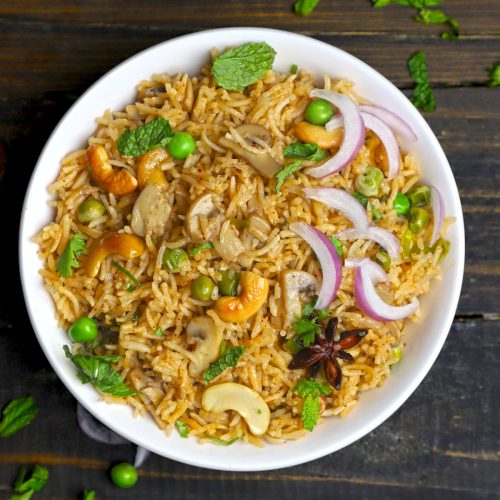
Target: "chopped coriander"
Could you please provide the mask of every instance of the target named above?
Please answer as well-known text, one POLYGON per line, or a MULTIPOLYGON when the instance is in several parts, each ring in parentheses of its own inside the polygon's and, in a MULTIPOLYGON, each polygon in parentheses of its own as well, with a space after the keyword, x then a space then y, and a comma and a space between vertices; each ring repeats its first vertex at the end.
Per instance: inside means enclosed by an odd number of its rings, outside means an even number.
POLYGON ((168 121, 161 116, 140 126, 134 130, 126 129, 119 138, 117 142, 117 148, 119 152, 126 156, 141 156, 153 149, 166 146, 175 135, 168 121))
POLYGON ((39 411, 39 407, 31 397, 25 397, 12 400, 4 407, 2 414, 2 418, 0 422, 0 437, 7 437, 17 432, 31 423, 39 411))
POLYGON ((154 335, 158 337, 162 337, 164 335, 164 331, 159 327, 154 330, 154 335))
POLYGON ((258 43, 249 43, 233 48, 227 50, 215 58, 212 67, 211 72, 219 86, 227 90, 242 90, 265 76, 266 72, 272 68, 276 53, 274 49, 265 42, 258 43))
POLYGON ((339 240, 334 237, 328 237, 328 238, 332 243, 335 247, 339 256, 341 257, 343 254, 343 245, 339 240))
POLYGON ((214 248, 214 245, 210 242, 206 242, 208 243, 204 243, 198 246, 193 248, 194 249, 189 250, 189 254, 191 255, 195 255, 201 251, 210 249, 214 248))
POLYGON ((127 285, 127 290, 129 291, 133 291, 137 289, 135 288, 141 288, 142 286, 140 282, 136 279, 132 273, 131 273, 117 262, 113 262, 110 264, 130 279, 134 284, 135 285, 131 285, 129 282, 127 285))
POLYGON ((301 169, 303 165, 303 160, 295 160, 290 163, 284 167, 275 174, 276 182, 275 188, 275 192, 278 193, 286 180, 301 169))
POLYGON ((49 474, 47 468, 37 465, 36 464, 30 478, 26 479, 27 470, 23 467, 20 468, 19 474, 13 486, 14 491, 19 494, 10 497, 10 500, 29 500, 33 494, 44 488, 47 482, 49 474))
POLYGON ((175 425, 179 433, 182 438, 187 438, 189 433, 188 427, 186 423, 185 422, 181 420, 177 420, 175 423, 175 425))
POLYGON ((296 142, 297 143, 290 144, 286 146, 283 152, 283 156, 286 158, 292 158, 308 160, 318 162, 323 160, 327 157, 328 153, 324 150, 319 148, 317 144, 313 144, 296 142))
POLYGON ((297 74, 298 70, 298 66, 295 64, 293 64, 290 68, 290 73, 293 74, 297 74))
POLYGON ((311 319, 301 319, 293 323, 292 322, 292 327, 300 339, 303 346, 306 347, 313 343, 315 339, 316 334, 320 334, 321 330, 319 326, 316 322, 315 318, 311 319))
POLYGON ((416 84, 411 97, 412 103, 419 109, 428 112, 436 110, 436 101, 429 83, 427 67, 425 55, 421 50, 411 56, 408 61, 408 66, 410 73, 416 84))
POLYGON ((327 395, 331 393, 331 388, 321 384, 312 379, 301 379, 295 387, 293 391, 298 393, 304 400, 303 406, 301 414, 301 418, 304 428, 309 431, 313 430, 317 422, 319 416, 320 402, 320 395, 327 395))
POLYGON ((78 259, 80 258, 82 253, 85 248, 85 240, 83 234, 77 232, 69 241, 65 249, 61 255, 56 265, 56 269, 63 278, 67 278, 73 274, 73 268, 77 270, 80 266, 78 259))
POLYGON ((303 16, 307 16, 311 14, 317 6, 319 2, 319 0, 297 0, 294 5, 294 11, 295 13, 303 16))
POLYGON ((490 80, 488 84, 489 87, 499 87, 500 85, 500 64, 496 65, 495 65, 488 69, 490 80))
POLYGON ((355 191, 353 195, 363 206, 363 207, 367 208, 368 202, 368 198, 364 195, 358 191, 355 191))
POLYGON ((244 346, 236 346, 232 347, 215 361, 211 363, 207 369, 203 374, 203 378, 206 383, 208 383, 219 375, 225 370, 230 367, 235 367, 244 350, 244 346))
POLYGON ((204 437, 220 445, 225 446, 229 446, 233 444, 243 438, 244 434, 242 434, 228 441, 206 434, 205 433, 204 437))

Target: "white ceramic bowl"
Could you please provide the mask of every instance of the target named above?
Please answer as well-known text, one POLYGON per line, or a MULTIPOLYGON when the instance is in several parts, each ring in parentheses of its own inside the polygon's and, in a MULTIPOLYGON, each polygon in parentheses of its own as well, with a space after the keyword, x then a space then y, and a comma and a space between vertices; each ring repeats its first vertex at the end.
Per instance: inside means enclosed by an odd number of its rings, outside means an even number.
POLYGON ((144 51, 121 64, 102 77, 76 102, 59 123, 41 153, 26 194, 20 231, 20 266, 23 289, 32 324, 44 352, 56 373, 78 401, 103 423, 129 440, 158 454, 185 463, 212 469, 243 471, 267 470, 300 464, 339 450, 362 437, 386 420, 413 392, 430 369, 442 347, 453 320, 461 288, 464 260, 464 239, 463 218, 457 187, 448 162, 435 136, 420 114, 399 90, 371 67, 343 51, 317 40, 283 31, 257 28, 226 28, 196 33, 165 42, 144 51), (62 346, 68 342, 67 334, 56 325, 53 302, 44 288, 39 272, 42 265, 32 238, 54 215, 48 204, 47 186, 57 177, 60 161, 68 152, 85 146, 87 139, 95 129, 95 121, 106 109, 119 110, 134 100, 135 86, 154 73, 183 71, 195 76, 209 59, 209 49, 243 44, 252 41, 266 41, 277 51, 274 69, 287 72, 293 63, 321 75, 326 73, 336 78, 347 78, 356 83, 356 91, 375 103, 379 103, 403 116, 416 131, 419 141, 414 148, 421 163, 423 179, 438 187, 444 196, 447 216, 455 216, 456 222, 446 234, 452 243, 450 253, 442 264, 442 281, 432 282, 432 291, 422 299, 422 318, 419 324, 408 326, 405 340, 407 344, 403 361, 392 370, 392 374, 383 387, 363 393, 354 410, 345 418, 329 418, 303 439, 282 445, 268 445, 262 449, 240 443, 227 447, 197 444, 196 439, 181 439, 176 432, 168 439, 149 417, 134 419, 129 407, 98 402, 98 393, 89 385, 82 385, 76 376, 74 366, 64 357, 62 346))

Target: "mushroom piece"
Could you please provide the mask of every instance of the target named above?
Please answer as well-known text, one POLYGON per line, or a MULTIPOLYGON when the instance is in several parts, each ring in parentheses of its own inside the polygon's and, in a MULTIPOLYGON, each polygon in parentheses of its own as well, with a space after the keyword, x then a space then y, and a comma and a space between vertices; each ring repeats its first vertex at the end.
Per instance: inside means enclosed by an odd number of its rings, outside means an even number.
POLYGON ((266 242, 271 232, 272 228, 268 221, 260 215, 251 215, 249 218, 249 232, 262 243, 266 242))
POLYGON ((186 329, 187 342, 190 344, 196 344, 196 349, 192 352, 195 359, 190 362, 189 369, 189 375, 192 377, 198 377, 207 369, 211 362, 215 360, 218 356, 220 351, 220 345, 222 341, 222 330, 218 328, 213 320, 207 316, 202 316, 191 319, 186 329))
POLYGON ((231 262, 246 250, 246 249, 239 237, 237 232, 230 223, 225 223, 222 227, 218 238, 214 238, 212 242, 217 253, 221 256, 224 261, 231 262))
POLYGON ((286 270, 281 273, 280 278, 280 282, 283 293, 283 302, 288 321, 294 321, 300 318, 302 309, 301 302, 301 298, 305 296, 312 296, 317 293, 319 289, 319 285, 315 277, 308 272, 295 270, 286 270))
POLYGON ((163 235, 165 227, 170 215, 172 206, 165 191, 162 187, 155 184, 148 184, 141 192, 135 203, 132 211, 131 224, 132 229, 138 236, 145 236, 148 232, 159 237, 163 235))
POLYGON ((185 225, 186 233, 192 242, 201 244, 210 240, 220 229, 224 220, 224 216, 220 209, 217 207, 214 193, 209 192, 198 197, 190 206, 186 214, 185 225))
MULTIPOLYGON (((242 145, 224 137, 219 140, 220 145, 233 151, 236 155, 245 160, 252 166, 262 175, 268 178, 272 178, 282 167, 268 152, 256 153, 245 149, 242 145)), ((255 142, 255 139, 263 141, 270 144, 272 137, 271 133, 263 126, 254 124, 244 124, 235 129, 238 134, 250 145, 255 142)))
POLYGON ((263 435, 267 431, 270 421, 270 411, 268 406, 262 397, 257 392, 242 384, 229 382, 214 385, 205 390, 202 399, 202 406, 207 411, 218 413, 230 410, 237 411, 245 420, 251 433, 257 436, 263 435))

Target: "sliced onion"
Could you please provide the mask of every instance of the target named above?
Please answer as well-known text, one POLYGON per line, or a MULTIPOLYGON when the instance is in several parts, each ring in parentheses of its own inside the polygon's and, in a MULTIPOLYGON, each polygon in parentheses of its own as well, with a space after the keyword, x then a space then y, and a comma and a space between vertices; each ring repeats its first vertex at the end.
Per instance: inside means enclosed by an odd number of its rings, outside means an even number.
POLYGON ((339 111, 339 113, 335 114, 331 120, 327 123, 325 127, 326 127, 328 131, 332 131, 332 130, 340 128, 344 126, 344 120, 342 115, 339 111))
POLYGON ((140 468, 144 463, 151 453, 150 451, 140 446, 137 446, 137 448, 134 463, 134 467, 136 468, 140 468))
POLYGON ((376 320, 384 322, 403 319, 415 313, 418 309, 420 305, 418 299, 414 298, 411 303, 403 306, 393 306, 388 304, 380 298, 375 287, 376 283, 387 280, 387 275, 382 271, 382 275, 376 264, 369 259, 364 259, 355 267, 354 284, 354 293, 357 304, 360 310, 368 316, 376 320))
POLYGON ((408 123, 399 116, 391 111, 379 106, 373 105, 361 105, 359 107, 360 111, 374 115, 381 120, 396 134, 402 138, 410 142, 418 141, 418 138, 414 131, 408 123))
POLYGON ((129 441, 108 428, 91 415, 80 403, 77 403, 77 411, 76 409, 77 422, 82 432, 92 439, 101 443, 112 445, 120 445, 129 443, 129 441))
POLYGON ((330 208, 340 211, 343 215, 353 223, 354 227, 365 231, 369 225, 368 217, 365 209, 357 199, 342 189, 330 188, 305 188, 303 191, 307 198, 315 200, 322 203, 330 208))
POLYGON ((393 261, 400 259, 400 244, 398 238, 388 231, 382 228, 375 226, 369 226, 366 230, 362 230, 355 228, 346 229, 336 234, 335 237, 342 240, 350 240, 365 239, 374 241, 384 248, 393 261))
MULTIPOLYGON (((344 123, 344 130, 342 142, 337 153, 319 166, 311 169, 306 172, 316 178, 322 178, 337 172, 341 170, 354 160, 364 142, 365 136, 365 127, 359 111, 356 104, 348 97, 336 92, 326 90, 314 89, 309 96, 325 99, 336 106, 343 117, 344 123)), ((325 129, 330 130, 328 122, 325 129)), ((333 119, 338 121, 338 118, 333 119)))
POLYGON ((433 245, 437 240, 439 238, 441 229, 444 221, 445 211, 445 207, 444 200, 440 192, 437 188, 431 186, 431 195, 433 215, 433 230, 430 244, 433 245))
POLYGON ((376 134, 384 146, 386 150, 388 162, 388 172, 387 177, 390 179, 394 178, 398 173, 400 169, 400 153, 398 144, 396 138, 391 130, 382 120, 371 114, 363 112, 361 114, 366 128, 372 130, 372 132, 376 134))
POLYGON ((315 307, 318 309, 324 309, 328 308, 335 297, 340 286, 342 278, 342 263, 337 251, 331 241, 327 238, 325 234, 310 225, 303 222, 295 222, 290 224, 289 228, 308 243, 315 253, 321 266, 323 277, 321 287, 315 307))
MULTIPOLYGON (((376 282, 384 282, 389 283, 387 275, 383 268, 377 263, 371 260, 370 261, 369 268, 372 279, 376 282)), ((344 262, 345 267, 350 268, 356 268, 360 266, 367 258, 347 258, 344 262)))

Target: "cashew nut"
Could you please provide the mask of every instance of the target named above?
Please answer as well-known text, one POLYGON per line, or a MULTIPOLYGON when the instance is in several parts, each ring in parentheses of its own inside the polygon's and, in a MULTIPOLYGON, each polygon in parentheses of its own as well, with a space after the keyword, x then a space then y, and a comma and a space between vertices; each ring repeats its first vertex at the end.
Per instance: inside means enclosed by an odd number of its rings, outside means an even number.
POLYGON ((231 296, 221 297, 216 301, 214 309, 221 319, 225 321, 237 323, 245 321, 256 313, 266 300, 269 289, 269 284, 268 280, 254 273, 247 271, 241 273, 240 283, 241 291, 240 295, 235 297, 231 296))
POLYGON ((154 184, 160 186, 167 186, 167 181, 163 172, 160 167, 162 163, 166 161, 169 157, 167 151, 163 148, 158 148, 148 152, 142 156, 137 165, 136 172, 138 185, 139 189, 143 189, 148 184, 154 184))
POLYGON ((294 321, 301 316, 301 312, 302 308, 301 303, 301 295, 307 295, 311 296, 318 292, 319 288, 319 285, 315 277, 311 274, 305 271, 289 270, 281 272, 280 281, 283 293, 283 302, 287 315, 288 321, 294 321))
POLYGON ((100 266, 106 257, 111 254, 118 254, 126 259, 132 259, 141 255, 145 248, 143 240, 137 236, 125 233, 114 233, 102 237, 101 239, 95 242, 89 253, 86 265, 86 272, 90 277, 94 277, 98 274, 100 266))
POLYGON ((267 431, 270 421, 270 411, 268 406, 261 396, 255 391, 241 384, 231 382, 214 385, 206 389, 202 398, 202 406, 207 411, 218 413, 230 410, 236 410, 245 420, 251 433, 257 436, 263 435, 267 431))
POLYGON ((91 175, 98 186, 110 193, 120 196, 129 194, 135 190, 137 186, 137 179, 129 172, 125 169, 114 169, 110 163, 108 155, 105 148, 101 145, 91 145, 87 150, 87 158, 91 171, 91 175))
POLYGON ((141 192, 135 203, 132 211, 131 224, 132 229, 138 236, 145 236, 147 232, 157 236, 162 236, 165 230, 165 226, 169 218, 171 211, 171 204, 163 187, 153 184, 148 184, 141 192))
POLYGON ((197 377, 208 368, 211 362, 217 358, 220 351, 220 346, 222 339, 222 330, 218 328, 213 320, 207 316, 202 316, 191 319, 186 329, 187 342, 190 344, 197 344, 193 354, 196 358, 190 362, 189 369, 189 373, 191 377, 197 377))
MULTIPOLYGON (((247 150, 241 145, 224 137, 219 139, 220 145, 231 150, 241 158, 245 160, 261 174, 266 177, 271 179, 281 169, 281 165, 268 153, 264 152, 260 154, 247 150)), ((262 140, 270 145, 272 138, 271 133, 264 127, 260 125, 250 124, 245 124, 236 128, 236 132, 250 145, 254 139, 262 140)))
POLYGON ((209 241, 220 229, 224 220, 224 216, 215 203, 215 195, 209 192, 198 197, 190 206, 186 214, 185 225, 186 232, 191 241, 195 243, 203 243, 209 241))
POLYGON ((328 132, 325 127, 308 123, 308 122, 303 121, 295 126, 295 134, 298 139, 305 143, 312 143, 317 144, 320 149, 328 149, 340 146, 343 135, 343 128, 338 128, 328 132))

